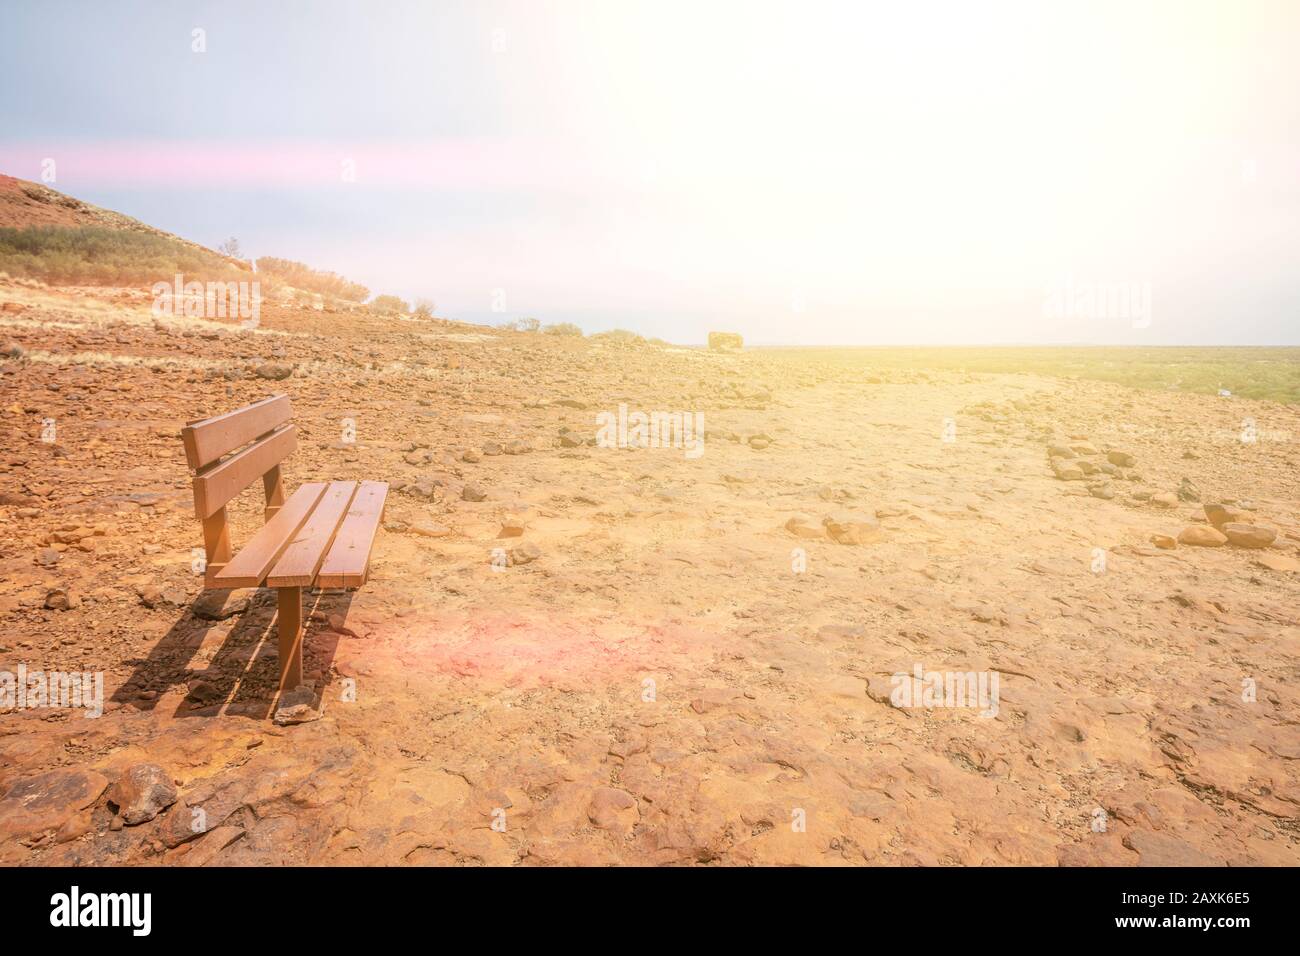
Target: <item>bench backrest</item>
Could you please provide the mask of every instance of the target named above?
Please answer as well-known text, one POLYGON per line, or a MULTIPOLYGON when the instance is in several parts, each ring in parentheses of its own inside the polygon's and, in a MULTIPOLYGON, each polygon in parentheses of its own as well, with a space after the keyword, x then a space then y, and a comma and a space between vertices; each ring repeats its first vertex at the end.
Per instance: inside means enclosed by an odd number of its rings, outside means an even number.
POLYGON ((188 465, 194 473, 193 488, 196 516, 203 522, 208 574, 213 576, 230 559, 231 553, 225 507, 228 502, 258 479, 262 479, 266 500, 266 521, 275 514, 284 501, 280 463, 296 449, 296 427, 291 423, 292 409, 288 395, 275 395, 240 409, 214 417, 190 422, 181 429, 188 465))

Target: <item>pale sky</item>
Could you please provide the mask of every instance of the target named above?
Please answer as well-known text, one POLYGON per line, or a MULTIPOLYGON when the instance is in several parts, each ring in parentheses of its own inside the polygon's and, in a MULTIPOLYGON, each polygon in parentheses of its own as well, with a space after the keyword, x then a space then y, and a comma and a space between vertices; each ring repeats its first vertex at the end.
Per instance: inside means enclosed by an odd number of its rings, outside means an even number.
POLYGON ((31 2, 6 0, 0 32, 0 171, 39 181, 43 158, 56 160, 56 188, 209 245, 237 235, 246 254, 294 258, 406 298, 429 296, 445 316, 491 324, 522 316, 576 322, 590 332, 618 326, 684 343, 703 342, 710 328, 739 331, 753 344, 970 344, 975 343, 1300 344, 1300 2, 951 3, 573 2, 31 2))

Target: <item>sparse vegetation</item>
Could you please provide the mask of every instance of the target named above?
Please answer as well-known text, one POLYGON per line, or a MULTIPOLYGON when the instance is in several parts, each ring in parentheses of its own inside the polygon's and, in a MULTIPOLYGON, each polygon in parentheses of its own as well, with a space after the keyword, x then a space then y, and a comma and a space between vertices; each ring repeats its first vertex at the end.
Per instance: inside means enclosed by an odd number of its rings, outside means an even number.
POLYGON ((619 347, 635 347, 645 345, 647 341, 641 336, 628 330, 618 329, 592 334, 591 341, 607 345, 619 347))
POLYGON ((384 314, 407 314, 410 310, 408 304, 398 296, 384 294, 378 296, 369 304, 373 310, 384 314))
POLYGON ((414 309, 412 314, 417 318, 424 320, 431 320, 434 316, 434 312, 436 305, 433 300, 425 298, 420 298, 415 301, 414 309))
POLYGON ((223 255, 231 258, 242 259, 242 254, 240 244, 238 239, 234 237, 230 237, 217 247, 217 251, 223 255))
POLYGON ((300 262, 272 257, 263 257, 256 260, 256 265, 259 275, 264 274, 278 279, 295 288, 358 303, 365 301, 371 293, 369 289, 332 272, 316 270, 300 262))
POLYGON ((525 332, 535 332, 539 330, 540 326, 540 322, 535 318, 521 318, 503 323, 500 327, 503 329, 525 332))
POLYGON ((199 280, 248 279, 249 274, 202 247, 161 235, 102 226, 31 226, 23 228, 0 228, 0 268, 15 277, 34 278, 56 285, 140 285, 169 280, 177 273, 199 280))
POLYGON ((583 333, 580 327, 572 323, 558 323, 545 326, 542 330, 544 333, 553 335, 583 337, 583 333))

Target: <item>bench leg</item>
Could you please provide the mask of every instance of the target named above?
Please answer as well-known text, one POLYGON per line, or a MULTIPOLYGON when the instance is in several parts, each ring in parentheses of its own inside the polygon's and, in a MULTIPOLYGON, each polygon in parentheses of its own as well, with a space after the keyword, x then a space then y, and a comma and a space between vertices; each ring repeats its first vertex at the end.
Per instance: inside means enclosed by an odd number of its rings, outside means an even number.
POLYGON ((277 464, 267 471, 263 476, 263 481, 266 504, 263 520, 268 521, 281 509, 285 501, 281 471, 281 466, 277 464))
POLYGON ((301 587, 282 587, 277 589, 280 674, 280 689, 293 689, 302 683, 302 614, 301 587))

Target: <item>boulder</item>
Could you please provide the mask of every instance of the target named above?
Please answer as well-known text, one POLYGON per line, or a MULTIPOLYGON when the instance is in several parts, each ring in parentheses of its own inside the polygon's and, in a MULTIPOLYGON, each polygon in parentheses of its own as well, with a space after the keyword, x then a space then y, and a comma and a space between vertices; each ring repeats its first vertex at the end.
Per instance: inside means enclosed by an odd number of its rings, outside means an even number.
POLYGON ((1219 529, 1227 538, 1230 543, 1239 547, 1260 549, 1268 547, 1276 538, 1277 532, 1271 529, 1244 523, 1230 522, 1222 525, 1219 529))
POLYGON ((177 790, 171 779, 162 768, 155 764, 141 763, 128 768, 109 790, 108 801, 117 807, 121 818, 128 825, 137 825, 153 819, 164 809, 176 802, 178 795, 177 790))
POLYGON ((1177 539, 1179 543, 1195 546, 1216 547, 1226 544, 1228 539, 1225 535, 1215 528, 1205 525, 1194 525, 1186 528, 1179 534, 1177 539))
POLYGON ((1241 509, 1217 503, 1203 505, 1206 517, 1213 526, 1220 527, 1228 523, 1248 523, 1249 513, 1241 509))

